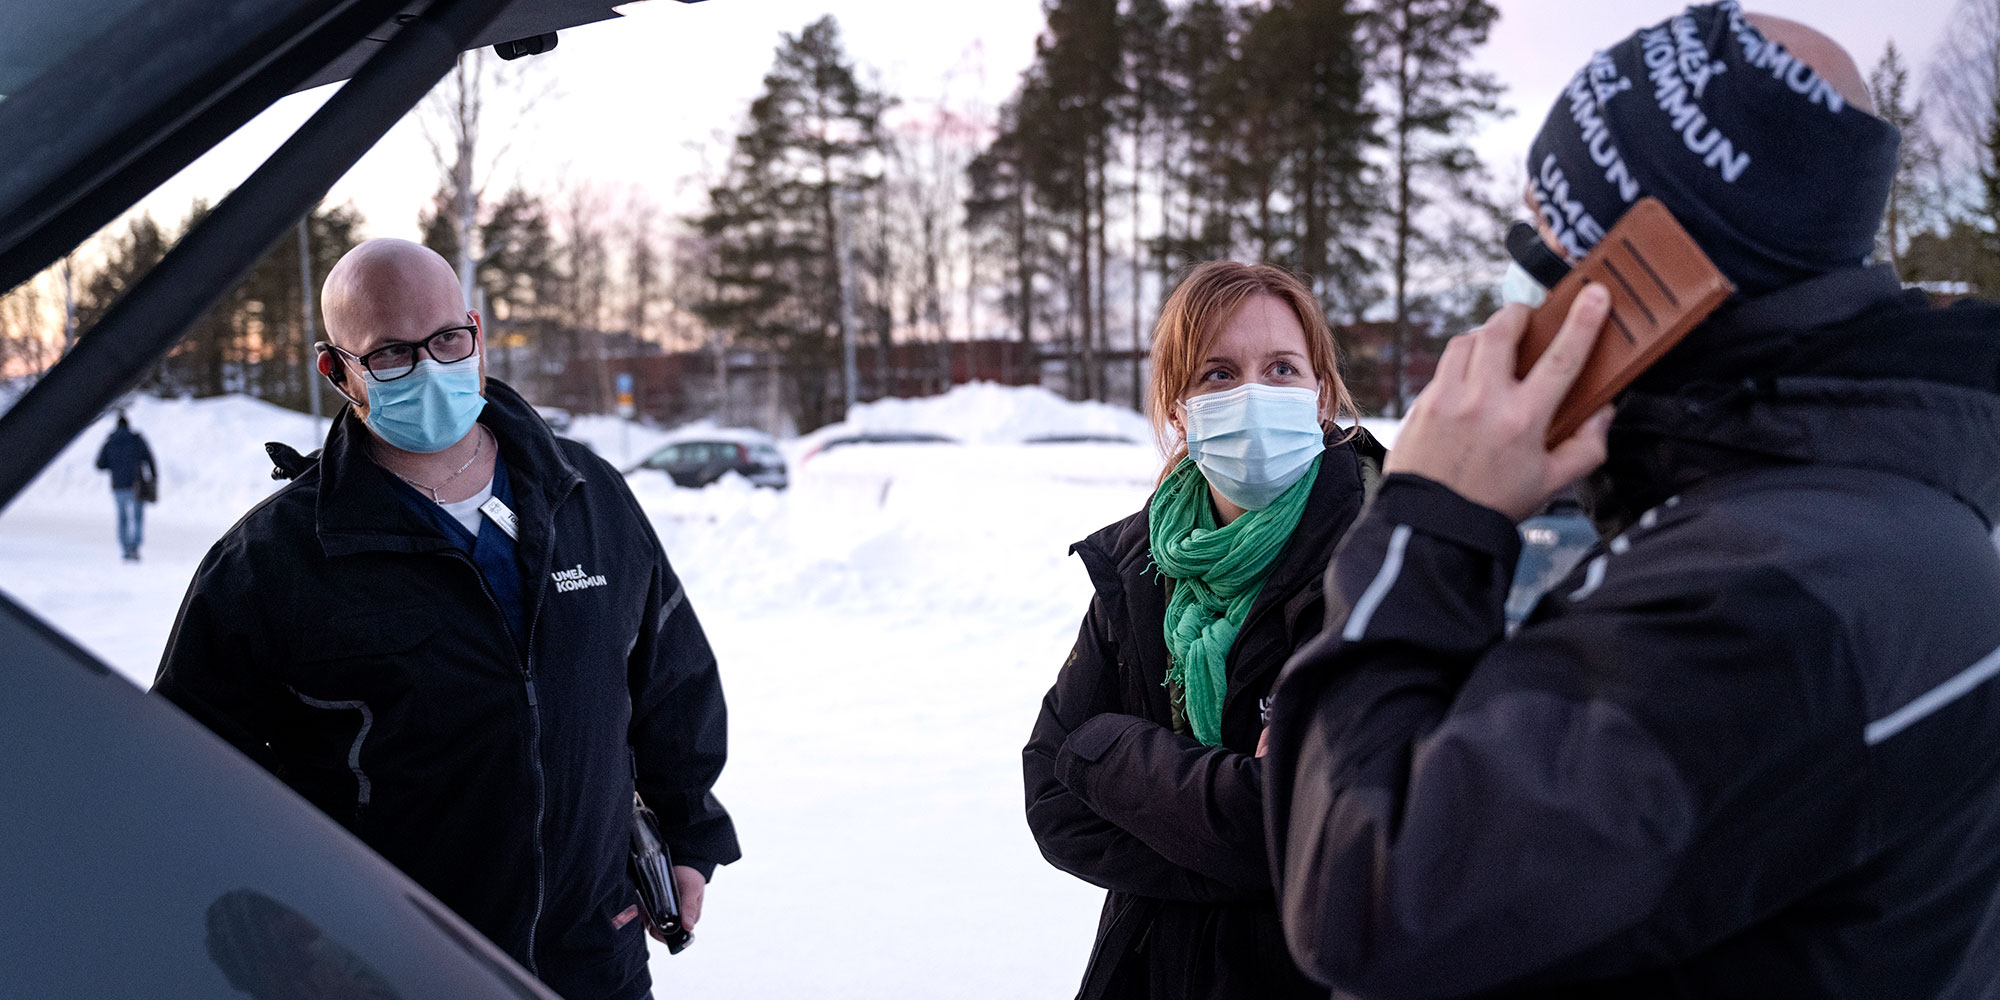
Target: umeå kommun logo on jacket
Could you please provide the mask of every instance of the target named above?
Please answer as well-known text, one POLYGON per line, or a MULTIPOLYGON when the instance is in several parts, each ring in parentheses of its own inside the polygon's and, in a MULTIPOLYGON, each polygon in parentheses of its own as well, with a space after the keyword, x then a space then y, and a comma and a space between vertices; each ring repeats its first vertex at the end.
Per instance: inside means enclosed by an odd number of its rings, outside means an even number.
POLYGON ((558 592, 566 592, 609 585, 605 575, 589 575, 579 562, 575 567, 550 574, 558 592))

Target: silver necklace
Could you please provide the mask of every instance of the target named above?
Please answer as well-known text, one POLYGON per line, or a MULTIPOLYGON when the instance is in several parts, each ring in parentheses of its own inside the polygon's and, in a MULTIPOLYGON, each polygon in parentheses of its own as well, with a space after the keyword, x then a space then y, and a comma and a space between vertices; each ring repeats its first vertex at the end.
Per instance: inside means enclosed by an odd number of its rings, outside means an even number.
POLYGON ((476 426, 481 432, 475 443, 475 450, 470 458, 442 482, 435 487, 428 486, 398 472, 391 471, 410 485, 428 492, 435 503, 443 504, 439 497, 439 491, 446 487, 475 462, 480 456, 484 441, 488 433, 482 424, 476 426))

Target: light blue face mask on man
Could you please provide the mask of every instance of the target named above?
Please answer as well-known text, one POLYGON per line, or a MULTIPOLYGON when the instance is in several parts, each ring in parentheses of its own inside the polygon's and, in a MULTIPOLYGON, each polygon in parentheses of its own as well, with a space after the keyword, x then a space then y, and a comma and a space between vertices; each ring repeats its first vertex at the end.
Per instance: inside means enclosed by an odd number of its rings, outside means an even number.
POLYGON ((411 373, 387 382, 365 379, 368 401, 367 425, 389 445, 408 452, 428 454, 439 452, 462 440, 472 429, 486 402, 480 394, 478 352, 460 361, 443 363, 427 357, 418 362, 411 373))
POLYGON ((1231 502, 1249 511, 1267 507, 1302 477, 1324 448, 1324 432, 1319 421, 1319 398, 1317 390, 1250 383, 1228 391, 1192 397, 1184 402, 1188 451, 1209 484, 1231 502))

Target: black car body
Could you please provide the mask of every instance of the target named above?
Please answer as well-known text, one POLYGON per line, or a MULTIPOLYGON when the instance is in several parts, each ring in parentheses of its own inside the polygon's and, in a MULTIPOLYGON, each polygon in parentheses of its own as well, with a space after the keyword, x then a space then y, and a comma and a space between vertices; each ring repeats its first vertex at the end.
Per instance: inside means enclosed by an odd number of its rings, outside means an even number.
MULTIPOLYGON (((429 894, 269 774, 163 700, 145 694, 12 600, 0 594, 0 662, 10 682, 0 717, 0 976, 5 996, 468 998, 555 998, 429 894)), ((541 51, 557 29, 616 16, 607 0, 91 0, 83 3, 11 5, 0 41, 0 135, 12 140, 0 166, 0 292, 34 276, 283 95, 321 83, 348 80, 295 135, 197 225, 0 418, 0 509, 109 404, 136 384, 195 321, 450 69, 461 50, 522 40, 512 51, 541 51)))
POLYGON ((746 435, 694 437, 677 440, 662 446, 631 471, 652 470, 663 472, 679 486, 697 488, 708 486, 730 473, 738 474, 756 486, 784 490, 789 484, 788 471, 783 457, 773 442, 746 435))

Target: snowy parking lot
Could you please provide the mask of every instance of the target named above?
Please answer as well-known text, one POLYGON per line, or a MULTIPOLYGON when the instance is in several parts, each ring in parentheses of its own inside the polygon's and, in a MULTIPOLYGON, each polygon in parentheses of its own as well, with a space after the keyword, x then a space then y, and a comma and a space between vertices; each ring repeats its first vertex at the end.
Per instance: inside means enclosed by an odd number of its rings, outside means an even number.
MULTIPOLYGON (((693 948, 673 958, 656 945, 653 966, 658 997, 1055 997, 1074 992, 1093 934, 1101 892, 1046 865, 1022 822, 1019 750, 1089 599, 1090 585, 1067 545, 1141 505, 1159 461, 1143 421, 1129 412, 1063 403, 1043 391, 971 386, 931 401, 895 401, 858 412, 855 427, 925 426, 969 443, 840 448, 798 463, 811 441, 788 442, 794 488, 779 494, 730 478, 702 491, 676 488, 660 472, 636 472, 630 480, 684 581, 719 656, 731 710, 731 761, 716 792, 737 818, 746 858, 718 873, 693 948), (1148 443, 1028 445, 1022 439, 1067 430, 1148 443)), ((0 519, 0 586, 139 684, 148 685, 187 583, 209 544, 272 488, 261 442, 280 439, 304 450, 314 438, 311 419, 246 398, 138 402, 130 414, 161 460, 163 502, 149 510, 143 563, 120 563, 108 488, 91 464, 109 421, 88 430, 0 519)), ((663 436, 592 417, 571 428, 621 467, 637 460, 663 436)))

